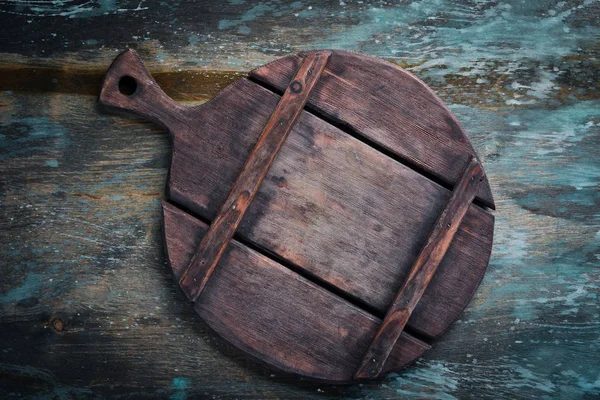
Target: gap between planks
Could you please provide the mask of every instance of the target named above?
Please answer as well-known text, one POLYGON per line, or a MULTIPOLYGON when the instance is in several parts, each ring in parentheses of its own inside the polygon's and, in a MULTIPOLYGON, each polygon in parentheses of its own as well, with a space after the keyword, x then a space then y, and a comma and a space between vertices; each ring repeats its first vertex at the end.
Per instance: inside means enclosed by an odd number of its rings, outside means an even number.
MULTIPOLYGON (((315 275, 296 264, 265 248, 255 243, 237 232, 233 235, 232 239, 267 258, 279 264, 321 288, 340 298, 355 307, 365 312, 382 321, 385 315, 367 303, 351 294, 344 291, 332 284, 315 275)), ((209 226, 211 225, 212 221, 199 215, 192 210, 167 198, 165 201, 175 207, 194 218, 209 226)), ((414 338, 430 346, 434 339, 427 335, 412 329, 408 324, 403 331, 414 338)))
MULTIPOLYGON (((305 111, 320 119, 326 123, 333 126, 343 132, 383 155, 400 164, 412 170, 430 181, 447 190, 451 191, 454 189, 454 185, 436 176, 401 156, 379 144, 361 134, 346 124, 335 120, 331 117, 315 108, 307 103, 304 108, 305 111)), ((246 79, 281 97, 282 92, 278 89, 249 75, 246 79)), ((473 204, 486 212, 491 213, 492 209, 476 198, 472 203, 473 204)))
POLYGON ((257 141, 244 166, 230 190, 227 198, 220 208, 216 218, 205 235, 192 259, 180 278, 180 285, 192 301, 196 301, 203 291, 215 268, 223 252, 236 231, 247 209, 262 184, 282 146, 302 112, 310 94, 318 81, 331 55, 330 51, 310 53, 303 61, 285 92, 280 98, 279 102, 257 141))

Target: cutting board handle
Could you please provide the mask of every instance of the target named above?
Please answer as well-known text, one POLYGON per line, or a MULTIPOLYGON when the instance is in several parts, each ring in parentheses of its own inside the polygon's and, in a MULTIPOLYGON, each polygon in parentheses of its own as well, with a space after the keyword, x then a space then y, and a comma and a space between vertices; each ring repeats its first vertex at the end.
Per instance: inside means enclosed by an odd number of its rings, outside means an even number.
POLYGON ((164 93, 145 67, 139 56, 134 50, 128 49, 115 59, 106 73, 98 100, 101 105, 127 111, 151 120, 165 127, 170 130, 177 121, 177 116, 185 107, 176 102, 164 93))

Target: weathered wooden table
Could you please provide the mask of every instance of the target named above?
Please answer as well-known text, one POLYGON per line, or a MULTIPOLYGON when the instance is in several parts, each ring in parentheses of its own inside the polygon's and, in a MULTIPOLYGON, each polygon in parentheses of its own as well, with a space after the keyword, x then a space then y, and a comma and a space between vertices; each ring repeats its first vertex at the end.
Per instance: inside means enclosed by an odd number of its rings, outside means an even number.
POLYGON ((600 2, 592 0, 562 1, 404 1, 399 3, 338 0, 331 2, 229 0, 198 4, 131 1, 0 2, 0 21, 4 35, 0 45, 0 397, 37 396, 52 398, 344 398, 547 398, 588 399, 600 397, 600 310, 598 298, 600 273, 600 2), (158 127, 133 118, 100 113, 95 103, 103 74, 116 54, 129 46, 139 51, 157 80, 172 97, 187 104, 202 103, 254 66, 302 49, 335 48, 355 50, 390 60, 420 76, 446 101, 462 123, 484 163, 497 204, 495 241, 491 262, 481 288, 459 322, 416 364, 382 381, 351 386, 323 385, 273 372, 245 358, 210 332, 184 300, 165 264, 159 216, 170 146, 168 135, 158 127))

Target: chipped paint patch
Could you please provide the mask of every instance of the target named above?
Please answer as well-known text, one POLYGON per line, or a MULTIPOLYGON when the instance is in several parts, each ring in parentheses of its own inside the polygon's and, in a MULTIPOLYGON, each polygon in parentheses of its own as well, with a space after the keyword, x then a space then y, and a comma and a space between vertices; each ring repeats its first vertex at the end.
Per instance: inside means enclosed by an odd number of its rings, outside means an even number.
POLYGON ((43 276, 41 274, 30 272, 20 284, 20 286, 15 287, 4 294, 0 295, 0 303, 14 303, 33 297, 39 296, 42 285, 43 276))
POLYGON ((187 399, 187 391, 190 387, 190 379, 183 377, 177 377, 173 378, 171 387, 176 391, 170 397, 171 400, 183 400, 187 399))

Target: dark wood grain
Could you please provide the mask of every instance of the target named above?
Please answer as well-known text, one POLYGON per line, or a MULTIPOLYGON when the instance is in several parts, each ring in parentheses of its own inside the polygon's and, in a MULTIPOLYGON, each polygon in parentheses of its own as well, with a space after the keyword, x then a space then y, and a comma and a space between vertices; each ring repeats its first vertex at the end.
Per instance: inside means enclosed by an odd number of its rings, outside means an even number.
MULTIPOLYGON (((248 360, 245 355, 219 340, 186 302, 164 260, 159 199, 165 183, 171 148, 166 131, 139 119, 97 113, 94 96, 1 93, 5 158, 0 164, 2 188, 1 221, 2 265, 2 342, 4 346, 0 393, 7 398, 10 392, 50 397, 63 392, 84 397, 162 398, 186 393, 188 398, 205 397, 265 399, 278 398, 375 398, 451 396, 462 398, 524 397, 532 399, 539 394, 559 397, 560 393, 593 393, 594 388, 578 388, 578 378, 594 383, 596 359, 589 346, 595 342, 597 322, 592 313, 598 306, 592 295, 598 272, 590 248, 597 231, 591 207, 585 223, 578 223, 576 213, 572 220, 531 213, 516 206, 513 200, 501 198, 496 219, 495 252, 482 286, 459 321, 415 364, 382 380, 347 386, 319 384, 282 374, 248 360), (64 331, 58 332, 47 323, 55 316, 64 321, 64 331), (47 159, 60 162, 57 168, 46 165, 47 159), (579 374, 575 377, 561 374, 569 369, 579 374), (522 264, 518 264, 522 251, 527 254, 522 264), (514 235, 527 232, 526 238, 514 235)), ((538 204, 540 213, 553 210, 548 202, 538 204)), ((497 181, 499 164, 491 170, 497 181)), ((528 149, 533 149, 532 138, 525 142, 528 149)), ((571 212, 585 212, 585 208, 571 208, 571 212)), ((565 123, 553 129, 570 129, 565 123)), ((567 200, 578 193, 566 192, 567 200)))
POLYGON ((221 255, 231 239, 269 170, 281 147, 303 109, 307 99, 319 78, 331 53, 327 52, 316 52, 306 57, 293 78, 266 125, 243 168, 240 174, 233 185, 214 222, 200 244, 199 248, 180 280, 180 285, 190 300, 195 301, 202 292, 214 270, 221 255))
POLYGON ((427 242, 412 266, 410 273, 400 290, 390 305, 381 325, 354 375, 358 379, 374 378, 379 375, 396 342, 404 329, 411 315, 429 284, 446 253, 470 205, 474 199, 480 184, 484 177, 483 169, 477 160, 472 159, 465 170, 456 186, 448 203, 438 218, 433 229, 429 235, 427 242))
MULTIPOLYGON (((0 397, 159 399, 374 399, 410 398, 505 399, 588 399, 600 396, 598 352, 599 210, 597 155, 600 151, 600 94, 598 32, 600 8, 594 1, 500 2, 449 1, 341 2, 296 2, 205 1, 199 2, 3 2, 0 8, 4 32, 0 60, 0 315, 0 397), (459 320, 415 365, 381 380, 345 386, 310 382, 260 366, 217 339, 184 300, 162 252, 160 204, 171 153, 170 137, 160 127, 134 117, 102 113, 94 106, 103 76, 115 56, 128 47, 136 48, 164 92, 190 107, 208 99, 252 68, 304 49, 339 48, 366 53, 400 65, 426 82, 459 120, 485 167, 497 207, 492 258, 481 287, 459 320), (61 318, 65 329, 58 332, 49 321, 61 318)), ((466 220, 454 240, 477 240, 466 220)), ((443 282, 440 293, 453 288, 443 282)))
MULTIPOLYGON (((335 51, 321 79, 309 101, 309 106, 320 114, 333 121, 347 127, 357 134, 383 147, 417 168, 423 170, 450 185, 455 185, 458 181, 464 165, 469 161, 469 154, 474 154, 472 147, 460 124, 443 103, 425 84, 413 75, 393 64, 351 52, 335 51)), ((250 72, 250 77, 282 91, 302 59, 302 55, 294 55, 277 60, 250 72)), ((494 208, 494 201, 487 181, 482 184, 478 197, 488 207, 494 208)))
MULTIPOLYGON (((196 311, 220 336, 256 359, 280 370, 330 382, 349 382, 362 352, 366 349, 380 322, 377 318, 356 307, 286 268, 234 240, 225 251, 213 278, 207 282, 205 291, 195 304, 196 311)), ((207 230, 207 226, 169 203, 163 203, 164 231, 169 262, 177 279, 181 277, 207 230)), ((431 346, 405 333, 397 343, 385 368, 387 372, 413 361, 431 346)))
MULTIPOLYGON (((203 106, 185 109, 169 106, 169 99, 157 98, 158 102, 129 110, 160 121, 172 132, 174 139, 173 159, 169 176, 168 195, 176 203, 208 220, 214 220, 181 282, 185 294, 194 302, 204 289, 215 270, 220 257, 244 216, 238 232, 245 241, 278 258, 296 271, 303 271, 369 310, 380 310, 387 307, 409 274, 410 268, 435 221, 435 217, 450 195, 449 191, 419 173, 325 121, 296 107, 285 108, 287 102, 276 94, 247 80, 239 80, 203 106), (296 124, 278 123, 281 109, 288 109, 296 124), (213 148, 207 130, 212 119, 219 130, 213 148), (271 133, 271 126, 282 127, 281 136, 273 135, 273 147, 267 139, 271 133), (209 204, 223 204, 215 216, 205 212, 209 204), (209 181, 214 176, 229 177, 233 180, 217 185, 209 181), (232 125, 222 123, 244 113, 245 118, 232 125), (387 222, 387 216, 396 214, 399 209, 403 211, 402 217, 387 222), (296 144, 293 138, 295 132, 307 142, 296 144), (373 241, 364 241, 366 227, 373 241), (268 172, 271 177, 258 190, 268 172), (250 204, 255 192, 258 200, 250 204), (287 133, 291 137, 282 145, 287 133)), ((486 246, 472 250, 481 240, 476 239, 466 245, 465 259, 449 258, 450 268, 440 270, 448 275, 463 278, 464 270, 471 270, 464 286, 440 295, 424 297, 421 307, 430 313, 418 314, 410 328, 431 338, 439 336, 459 314, 472 296, 481 279, 489 257, 493 219, 487 218, 478 223, 484 230, 474 231, 475 238, 482 232, 486 246), (437 315, 430 321, 422 315, 437 315)), ((143 94, 156 85, 147 72, 136 71, 144 66, 134 52, 126 52, 117 58, 107 75, 100 99, 100 103, 127 111, 130 101, 153 102, 143 94), (118 86, 126 76, 127 63, 133 64, 134 82, 141 76, 143 85, 131 93, 125 93, 118 86)), ((288 93, 305 72, 315 69, 309 87, 316 86, 327 57, 316 68, 309 60, 292 80, 288 93)), ((427 119, 429 109, 422 109, 420 118, 427 119)), ((302 106, 309 96, 296 96, 302 106)), ((317 65, 320 53, 311 53, 315 60, 317 65)), ((296 373, 304 373, 298 365, 296 373)))
MULTIPOLYGON (((307 113, 302 113, 266 180, 240 226, 240 234, 245 238, 338 287, 350 295, 384 312, 401 285, 435 221, 435 216, 450 196, 450 192, 391 159, 381 155, 338 129, 307 113), (389 220, 388 215, 396 215, 395 221, 389 220), (404 235, 405 231, 414 232, 414 236, 404 235), (425 201, 415 203, 414 197, 425 201)), ((153 120, 162 119, 174 136, 174 150, 168 185, 168 196, 176 202, 210 220, 214 219, 270 117, 280 97, 246 80, 240 80, 227 88, 217 97, 200 107, 173 110, 170 114, 159 110, 153 120)), ((431 295, 426 294, 412 318, 411 327, 431 337, 438 337, 462 311, 482 278, 489 257, 493 219, 490 214, 471 209, 465 221, 474 228, 459 234, 466 238, 450 249, 448 258, 440 268, 441 279, 433 281, 431 295), (453 296, 439 295, 444 287, 454 287, 453 296)), ((132 52, 120 56, 121 62, 140 61, 132 52)))
MULTIPOLYGON (((244 238, 277 254, 384 312, 401 285, 435 221, 435 216, 449 198, 450 192, 420 176, 411 170, 371 149, 339 130, 307 113, 303 113, 274 164, 240 226, 239 231, 244 238), (403 235, 408 230, 414 235, 403 235)), ((248 156, 254 143, 277 103, 279 97, 245 80, 241 80, 225 90, 219 97, 199 108, 189 109, 189 117, 204 121, 202 132, 186 134, 176 128, 172 130, 175 137, 173 160, 168 182, 169 198, 211 221, 248 156), (200 140, 203 146, 194 150, 193 143, 200 140)), ((453 246, 440 270, 443 278, 435 282, 433 292, 442 292, 441 287, 455 287, 454 296, 425 295, 422 306, 415 315, 415 328, 435 337, 442 333, 465 306, 482 277, 490 254, 493 216, 472 206, 464 222, 471 228, 459 230, 460 246, 453 246), (448 309, 447 315, 436 312, 442 304, 448 309)))
MULTIPOLYGON (((247 240, 281 257, 384 313, 405 279, 439 212, 450 197, 450 192, 401 164, 366 146, 358 140, 307 112, 303 112, 239 227, 239 234, 247 240)), ((167 186, 167 194, 172 200, 208 220, 214 219, 279 101, 279 96, 243 78, 228 87, 216 97, 200 107, 156 111, 153 120, 161 119, 168 127, 174 138, 173 156, 167 186)), ((410 327, 430 337, 439 337, 458 316, 471 298, 483 276, 490 255, 493 226, 493 215, 471 206, 464 222, 468 228, 460 228, 456 245, 451 246, 436 278, 411 317, 410 327)), ((139 62, 139 58, 132 52, 126 52, 115 63, 139 62)), ((117 101, 132 101, 119 93, 115 95, 117 101)), ((160 104, 143 106, 150 110, 160 104)), ((110 86, 104 85, 103 96, 110 86)))

